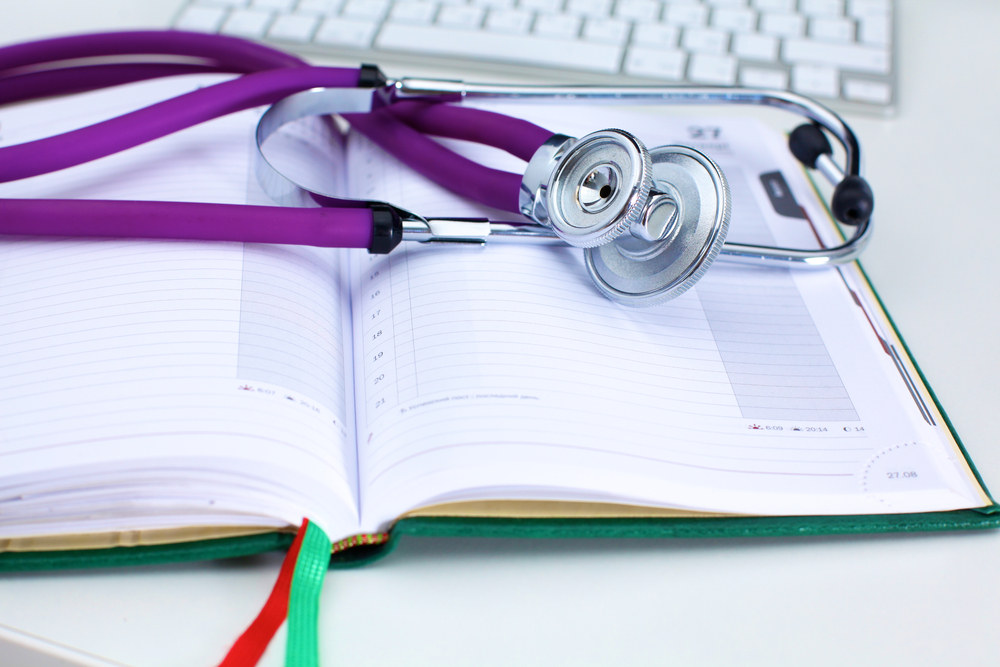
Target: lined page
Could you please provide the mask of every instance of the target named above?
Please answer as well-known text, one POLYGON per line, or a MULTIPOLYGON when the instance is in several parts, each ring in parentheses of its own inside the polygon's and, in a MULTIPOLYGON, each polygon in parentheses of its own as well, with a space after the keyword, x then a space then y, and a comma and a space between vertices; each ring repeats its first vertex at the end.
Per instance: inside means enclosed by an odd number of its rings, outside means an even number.
MULTIPOLYGON (((735 268, 721 264, 698 282, 697 293, 743 418, 791 421, 858 421, 858 415, 789 269, 754 270, 746 267, 735 268)), ((744 203, 753 201, 753 188, 742 165, 728 164, 725 172, 734 201, 740 202, 733 237, 738 236, 746 243, 774 246, 776 241, 760 208, 744 203)), ((815 239, 803 238, 796 241, 815 248, 815 239)))
MULTIPOLYGON (((346 390, 351 373, 349 313, 339 251, 232 243, 6 237, 0 245, 0 479, 0 530, 2 536, 194 525, 298 525, 307 514, 333 535, 352 534, 358 521, 352 397, 346 390)), ((241 203, 258 198, 248 169, 251 134, 259 111, 249 111, 208 123, 109 158, 54 174, 0 186, 2 197, 119 198, 241 203)), ((215 81, 219 77, 184 77, 0 110, 4 143, 16 143, 91 122, 215 81)))
MULTIPOLYGON (((810 273, 716 265, 700 285, 672 302, 641 311, 614 305, 599 295, 586 275, 579 249, 499 245, 476 248, 411 245, 384 258, 354 255, 355 363, 363 526, 371 529, 418 505, 469 499, 520 498, 624 502, 713 511, 770 514, 823 514, 950 509, 983 504, 964 469, 939 432, 923 421, 895 368, 837 270, 810 273), (886 486, 878 477, 891 449, 897 465, 919 469, 919 483, 886 486)), ((711 122, 707 140, 703 121, 635 116, 613 124, 634 130, 649 145, 685 142, 707 150, 733 181, 733 240, 815 246, 822 213, 795 166, 764 141, 766 129, 737 118, 711 122), (808 216, 785 220, 773 211, 758 174, 781 171, 808 216)), ((514 217, 459 202, 435 185, 402 171, 395 161, 356 137, 350 155, 366 167, 352 172, 351 191, 358 197, 384 198, 427 215, 514 217)), ((463 146, 461 150, 513 171, 521 165, 463 146)), ((556 127, 557 117, 527 106, 514 110, 556 127)), ((565 128, 558 130, 584 133, 598 127, 565 128)))

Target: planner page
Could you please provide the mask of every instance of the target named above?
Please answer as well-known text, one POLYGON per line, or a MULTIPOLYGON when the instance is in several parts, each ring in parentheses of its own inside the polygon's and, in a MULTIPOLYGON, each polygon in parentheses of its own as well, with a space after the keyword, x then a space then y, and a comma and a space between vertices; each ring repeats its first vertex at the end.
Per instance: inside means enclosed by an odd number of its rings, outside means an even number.
MULTIPOLYGON (((0 508, 0 538, 125 530, 151 530, 190 526, 296 527, 308 515, 334 537, 354 534, 358 522, 352 393, 347 390, 352 371, 349 301, 339 250, 233 243, 13 237, 0 241, 0 508)), ((266 203, 250 174, 251 137, 260 109, 220 119, 114 156, 54 174, 0 185, 0 197, 150 199, 230 203, 266 203)), ((32 104, 0 108, 1 145, 11 145, 89 124, 218 81, 219 77, 182 77, 32 104)))
MULTIPOLYGON (((387 257, 352 254, 358 445, 363 527, 382 528, 413 508, 460 501, 513 499, 618 503, 737 514, 798 515, 932 511, 983 506, 988 501, 884 324, 856 267, 805 271, 715 263, 698 285, 674 301, 642 310, 619 306, 602 297, 587 276, 580 249, 556 246, 404 244, 387 257)), ((750 119, 673 117, 600 108, 507 105, 498 109, 574 137, 610 126, 630 130, 649 146, 686 143, 709 154, 726 173, 733 197, 731 241, 807 248, 839 242, 823 208, 778 134, 750 119)), ((427 216, 517 218, 513 214, 476 208, 408 170, 363 138, 352 137, 350 190, 355 196, 388 200, 427 216)), ((522 162, 493 150, 445 140, 448 146, 507 171, 522 171, 522 162)))

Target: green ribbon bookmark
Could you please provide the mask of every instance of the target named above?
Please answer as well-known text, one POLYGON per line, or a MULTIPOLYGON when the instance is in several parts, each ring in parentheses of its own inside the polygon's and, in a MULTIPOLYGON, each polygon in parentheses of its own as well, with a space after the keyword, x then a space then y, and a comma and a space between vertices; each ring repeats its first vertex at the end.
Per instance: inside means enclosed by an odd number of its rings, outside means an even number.
POLYGON ((288 616, 288 626, 285 667, 319 667, 318 634, 318 623, 319 603, 323 581, 330 562, 332 544, 324 531, 313 522, 309 522, 301 547, 292 581, 289 599, 288 616))

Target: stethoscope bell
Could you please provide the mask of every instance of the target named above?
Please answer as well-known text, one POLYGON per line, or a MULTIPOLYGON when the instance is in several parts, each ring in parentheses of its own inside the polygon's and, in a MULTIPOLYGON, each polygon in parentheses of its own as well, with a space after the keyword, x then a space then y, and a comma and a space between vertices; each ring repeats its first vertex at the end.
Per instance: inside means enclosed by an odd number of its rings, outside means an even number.
POLYGON ((665 146, 649 150, 652 172, 652 189, 640 219, 629 227, 630 234, 621 234, 609 243, 583 250, 587 269, 599 290, 611 300, 626 306, 647 307, 678 297, 696 283, 717 257, 725 240, 731 215, 731 199, 728 184, 721 170, 711 159, 694 149, 681 146, 665 146))

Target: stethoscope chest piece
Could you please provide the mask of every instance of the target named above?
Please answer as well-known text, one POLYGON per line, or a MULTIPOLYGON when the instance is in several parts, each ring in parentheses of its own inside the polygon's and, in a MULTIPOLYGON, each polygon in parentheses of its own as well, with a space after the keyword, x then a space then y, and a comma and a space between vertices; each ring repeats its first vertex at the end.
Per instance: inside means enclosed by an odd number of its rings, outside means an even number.
MULTIPOLYGON (((24 144, 0 147, 0 182, 29 178, 93 160, 240 109, 274 101, 258 122, 254 170, 262 189, 278 206, 234 206, 188 202, 0 199, 0 230, 3 234, 181 239, 362 248, 377 254, 388 253, 402 241, 482 245, 486 242, 565 243, 583 249, 586 266, 599 291, 619 304, 642 307, 673 299, 691 288, 720 254, 733 262, 817 269, 854 260, 870 240, 873 194, 860 173, 861 159, 856 137, 842 120, 823 106, 790 92, 743 89, 670 87, 507 86, 418 79, 389 80, 373 65, 355 69, 311 67, 300 59, 232 37, 175 31, 82 35, 0 48, 0 77, 11 80, 8 103, 78 90, 73 76, 81 71, 93 89, 154 77, 208 69, 241 75, 90 127, 24 144), (730 189, 718 165, 697 150, 677 145, 648 150, 638 138, 620 129, 604 129, 576 139, 495 112, 443 102, 492 98, 649 103, 728 103, 762 105, 794 111, 811 119, 789 136, 789 149, 801 163, 820 172, 834 187, 830 210, 836 220, 855 229, 850 239, 835 247, 789 248, 725 242, 731 211, 730 189), (423 176, 488 208, 525 216, 517 221, 422 216, 378 200, 345 200, 337 188, 311 190, 282 173, 264 156, 263 143, 286 124, 305 117, 341 114, 328 128, 343 130, 346 124, 423 176), (425 135, 482 143, 527 160, 522 177, 471 161, 425 135), (843 149, 843 168, 834 161, 827 134, 838 140, 843 149)), ((300 143, 299 131, 286 136, 300 143)))
POLYGON ((628 228, 629 233, 619 235, 611 242, 584 250, 587 269, 599 290, 610 299, 623 305, 638 307, 651 306, 680 296, 698 281, 719 254, 727 234, 731 211, 731 202, 728 184, 721 170, 711 159, 694 149, 681 146, 666 146, 650 149, 652 188, 639 220, 633 222, 628 228))

